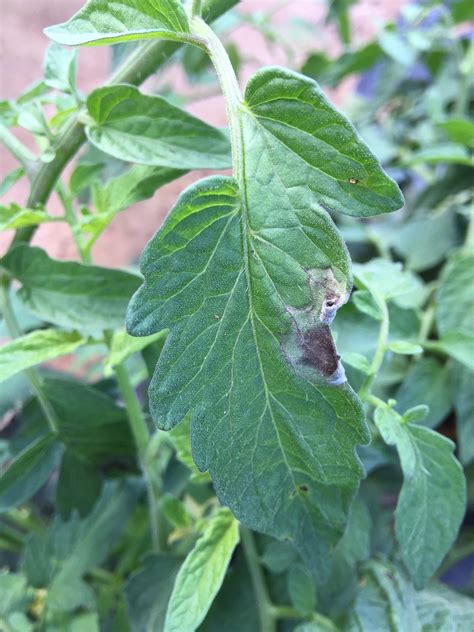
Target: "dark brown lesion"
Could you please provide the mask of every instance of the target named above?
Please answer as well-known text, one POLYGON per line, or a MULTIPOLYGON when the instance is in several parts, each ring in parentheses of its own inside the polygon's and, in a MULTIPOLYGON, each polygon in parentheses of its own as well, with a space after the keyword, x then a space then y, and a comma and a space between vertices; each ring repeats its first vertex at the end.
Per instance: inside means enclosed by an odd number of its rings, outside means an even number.
POLYGON ((317 324, 306 331, 300 340, 299 345, 302 351, 301 363, 314 368, 321 373, 324 377, 329 378, 335 374, 339 367, 339 361, 340 357, 337 352, 329 326, 325 324, 317 324))

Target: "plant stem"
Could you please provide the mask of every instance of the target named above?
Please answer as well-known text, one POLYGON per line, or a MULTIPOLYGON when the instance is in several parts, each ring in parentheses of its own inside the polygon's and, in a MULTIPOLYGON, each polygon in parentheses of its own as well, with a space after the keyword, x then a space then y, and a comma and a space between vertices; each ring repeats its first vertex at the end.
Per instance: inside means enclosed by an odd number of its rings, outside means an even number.
POLYGON ((261 626, 261 632, 275 632, 276 629, 274 611, 274 607, 271 603, 262 570, 259 562, 257 549, 251 532, 244 526, 240 524, 240 531, 243 550, 251 577, 253 588, 255 593, 261 626))
MULTIPOLYGON (((42 379, 34 368, 30 368, 24 370, 33 391, 37 398, 51 431, 57 435, 59 426, 56 414, 43 391, 42 379)), ((4 320, 12 338, 18 338, 22 336, 22 332, 13 310, 10 299, 8 283, 7 279, 3 279, 0 283, 0 311, 3 315, 4 320)))
POLYGON ((25 171, 29 172, 31 165, 38 159, 33 152, 32 152, 11 133, 9 129, 0 123, 0 141, 15 158, 25 167, 25 171))
POLYGON ((385 352, 388 339, 389 329, 389 314, 387 305, 384 299, 376 293, 371 293, 381 313, 381 321, 377 345, 370 367, 370 372, 364 381, 359 392, 359 395, 362 400, 368 401, 372 385, 383 362, 385 352))
POLYGON ((81 259, 84 263, 91 264, 91 259, 90 250, 83 243, 83 241, 80 226, 73 208, 72 199, 68 194, 61 180, 59 180, 56 187, 57 192, 64 209, 66 219, 71 228, 74 241, 81 259))
POLYGON ((158 550, 160 541, 157 517, 157 504, 151 476, 149 470, 147 460, 147 448, 149 443, 150 437, 145 418, 139 401, 126 369, 123 364, 119 364, 114 367, 115 374, 128 415, 131 430, 136 444, 139 462, 146 484, 150 515, 150 520, 153 550, 158 550))

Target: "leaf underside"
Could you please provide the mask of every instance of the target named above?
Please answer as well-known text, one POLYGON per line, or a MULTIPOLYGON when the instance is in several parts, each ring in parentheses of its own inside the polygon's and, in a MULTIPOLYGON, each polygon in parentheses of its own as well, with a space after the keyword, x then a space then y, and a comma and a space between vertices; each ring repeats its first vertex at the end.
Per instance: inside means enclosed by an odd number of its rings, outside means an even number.
POLYGON ((197 183, 183 193, 165 223, 146 248, 141 264, 145 282, 129 305, 128 330, 133 335, 148 335, 166 327, 171 330, 150 386, 151 414, 161 428, 170 430, 193 409, 191 439, 194 459, 201 470, 209 470, 221 502, 229 506, 237 517, 252 528, 294 542, 316 574, 323 575, 326 570, 321 562, 344 531, 349 508, 363 472, 354 447, 369 440, 361 404, 347 383, 328 327, 338 309, 347 299, 351 286, 349 255, 325 207, 363 216, 396 209, 402 203, 398 187, 388 178, 352 126, 325 100, 316 83, 289 71, 271 68, 258 72, 248 86, 241 115, 243 144, 244 174, 240 181, 217 175, 197 183))

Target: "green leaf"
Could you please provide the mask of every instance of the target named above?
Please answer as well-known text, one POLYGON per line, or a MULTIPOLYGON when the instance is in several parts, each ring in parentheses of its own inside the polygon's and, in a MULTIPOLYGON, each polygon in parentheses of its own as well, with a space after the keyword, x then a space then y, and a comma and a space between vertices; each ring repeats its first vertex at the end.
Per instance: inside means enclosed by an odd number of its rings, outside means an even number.
POLYGON ((437 125, 445 132, 445 133, 451 141, 472 147, 474 146, 474 123, 466 119, 458 118, 453 118, 437 125))
POLYGON ((368 315, 372 318, 376 320, 381 320, 381 313, 379 308, 375 302, 370 292, 366 291, 357 291, 351 297, 358 310, 368 315))
POLYGON ((175 579, 182 562, 181 558, 170 555, 160 554, 154 554, 146 557, 139 570, 130 577, 125 586, 125 598, 133 632, 145 632, 143 631, 163 632, 167 605, 172 592, 175 579))
POLYGON ((459 332, 471 336, 474 328, 474 285, 472 281, 472 271, 474 267, 474 253, 461 252, 451 258, 443 269, 438 290, 436 296, 437 307, 436 314, 436 319, 439 331, 443 337, 454 332, 459 332))
POLYGON ((182 422, 170 431, 169 437, 173 446, 176 451, 177 458, 191 471, 191 480, 196 483, 209 482, 209 475, 198 470, 194 462, 192 455, 190 437, 191 419, 191 415, 187 415, 182 422))
POLYGON ((207 124, 168 102, 161 97, 144 95, 134 86, 119 85, 100 88, 92 92, 87 99, 87 108, 93 121, 86 126, 86 134, 91 143, 104 152, 122 160, 152 166, 168 167, 179 170, 196 169, 222 169, 230 167, 230 147, 228 139, 223 132, 207 124))
POLYGON ((228 509, 222 509, 211 518, 205 531, 185 560, 176 578, 172 594, 168 606, 164 628, 165 632, 193 632, 204 619, 213 601, 221 586, 234 549, 239 540, 238 523, 228 509))
POLYGON ((344 531, 348 510, 362 472, 353 447, 368 440, 360 403, 346 383, 328 327, 338 307, 346 301, 351 284, 349 254, 322 204, 362 216, 394 209, 401 204, 400 192, 359 138, 351 125, 327 102, 314 82, 292 72, 269 68, 258 73, 249 84, 242 116, 245 169, 239 185, 233 178, 218 176, 197 183, 184 192, 159 233, 152 240, 141 258, 145 284, 131 301, 127 326, 131 335, 149 335, 165 327, 171 330, 149 389, 151 414, 162 429, 171 429, 193 409, 192 440, 194 459, 201 470, 209 469, 222 503, 228 505, 238 518, 254 529, 294 541, 316 573, 326 571, 322 560, 344 531), (350 184, 351 177, 359 178, 358 184, 350 184))
POLYGON ((76 51, 72 49, 68 49, 53 43, 48 48, 45 59, 44 76, 44 81, 47 86, 65 92, 75 92, 76 61, 77 55, 76 51))
POLYGON ((472 281, 472 271, 474 264, 474 253, 467 251, 459 251, 447 263, 442 272, 436 298, 437 305, 436 320, 440 336, 439 347, 474 372, 474 285, 472 281))
POLYGON ((68 261, 52 260, 43 249, 20 244, 0 260, 0 265, 23 285, 17 295, 27 308, 42 319, 66 327, 95 332, 123 325, 128 301, 141 282, 138 276, 122 271, 68 261))
POLYGON ((149 344, 158 343, 162 347, 166 339, 167 331, 165 330, 152 335, 139 338, 133 337, 124 331, 114 331, 111 342, 110 349, 110 353, 105 365, 105 370, 110 373, 114 367, 121 363, 132 354, 144 350, 149 344))
POLYGON ((183 503, 177 498, 171 494, 165 493, 160 499, 159 508, 166 520, 175 528, 189 528, 192 524, 192 520, 183 503))
POLYGON ((114 482, 105 483, 101 497, 90 514, 81 521, 76 513, 69 521, 65 522, 56 517, 45 538, 40 535, 34 535, 28 541, 24 555, 23 567, 31 583, 48 589, 47 606, 51 610, 65 612, 83 606, 90 608, 94 606, 94 597, 90 587, 82 581, 83 575, 92 568, 100 565, 107 557, 121 535, 138 496, 138 489, 127 482, 114 482))
POLYGON ((0 231, 21 228, 28 226, 34 226, 43 223, 54 221, 44 210, 38 209, 33 210, 26 208, 22 208, 15 204, 12 204, 8 207, 4 206, 0 206, 0 231))
POLYGON ((0 574, 0 628, 6 632, 33 632, 33 625, 25 614, 32 601, 33 597, 32 591, 27 586, 26 580, 22 575, 10 573, 2 571, 0 574))
POLYGON ((429 413, 421 424, 433 428, 440 424, 446 418, 452 407, 452 390, 449 372, 449 368, 431 357, 421 357, 407 374, 403 382, 395 395, 397 412, 403 413, 408 409, 421 404, 426 404, 429 408, 429 413))
POLYGON ((101 479, 97 472, 96 467, 76 456, 73 452, 66 450, 63 455, 60 468, 56 491, 56 502, 59 512, 63 520, 67 520, 75 509, 82 517, 87 515, 94 505, 100 494, 102 483, 101 479))
POLYGON ((273 541, 266 547, 262 556, 261 560, 265 567, 273 573, 281 573, 287 570, 297 558, 297 553, 294 547, 289 542, 273 541))
POLYGON ((412 153, 409 159, 406 160, 404 164, 407 166, 415 166, 421 164, 457 164, 470 166, 474 166, 474 161, 467 149, 457 144, 453 144, 445 143, 417 151, 412 153))
POLYGON ((423 347, 418 344, 413 343, 409 341, 403 340, 398 340, 388 343, 387 349, 395 353, 403 355, 415 355, 423 353, 423 347))
POLYGON ((54 434, 47 434, 37 439, 30 444, 6 466, 1 473, 0 480, 0 513, 22 504, 34 495, 46 481, 54 468, 59 464, 61 450, 54 434))
POLYGON ((300 565, 292 566, 288 574, 287 583, 288 592, 292 605, 297 611, 303 615, 308 615, 312 613, 316 606, 316 591, 313 579, 304 566, 300 565))
POLYGON ((407 267, 414 271, 421 271, 429 269, 440 263, 460 241, 460 235, 457 225, 455 213, 448 212, 435 215, 428 215, 414 219, 403 225, 398 229, 393 231, 390 241, 391 245, 405 258, 407 267))
POLYGON ((68 332, 53 329, 35 330, 0 347, 0 383, 21 371, 41 363, 46 362, 60 356, 69 354, 87 342, 81 335, 74 331, 68 332))
POLYGON ((251 579, 245 557, 241 549, 237 549, 232 560, 232 564, 227 573, 222 586, 213 603, 205 620, 199 628, 199 632, 245 632, 260 630, 259 614, 251 579))
POLYGON ((470 632, 472 629, 472 617, 474 610, 474 600, 468 596, 462 595, 451 590, 447 586, 440 584, 435 584, 416 594, 416 604, 418 615, 423 627, 423 632, 451 632, 454 630, 457 632, 470 632))
POLYGON ((427 428, 400 423, 400 419, 396 413, 388 408, 377 408, 375 412, 375 421, 386 443, 397 447, 404 476, 404 481, 398 501, 395 517, 395 531, 400 547, 400 553, 403 561, 409 572, 415 587, 422 588, 437 569, 456 538, 465 511, 466 495, 465 481, 462 469, 452 453, 454 445, 450 440, 427 428))
POLYGON ((69 181, 69 186, 71 194, 74 197, 78 196, 83 190, 89 187, 93 183, 99 179, 100 174, 104 167, 104 163, 80 163, 74 168, 69 181))
POLYGON ((420 290, 420 282, 416 276, 412 273, 403 269, 402 264, 398 262, 393 262, 376 258, 364 264, 354 264, 353 269, 356 282, 358 287, 367 288, 387 300, 399 299, 412 293, 420 290))
POLYGON ((474 395, 473 382, 474 376, 472 372, 457 363, 451 370, 453 385, 454 404, 456 413, 456 423, 458 438, 458 444, 460 459, 462 463, 466 465, 474 461, 474 395))
POLYGON ((416 592, 404 576, 396 567, 376 561, 374 561, 366 566, 351 617, 350 625, 345 628, 349 632, 371 632, 375 631, 412 632, 422 632, 422 628, 415 605, 416 592))
POLYGON ((187 171, 160 167, 151 167, 140 165, 134 165, 124 173, 114 178, 109 179, 106 183, 93 187, 93 202, 98 212, 102 214, 106 213, 113 216, 118 212, 153 196, 157 189, 186 173, 187 171))
POLYGON ((111 398, 91 386, 68 379, 51 378, 44 380, 43 387, 44 392, 55 412, 58 419, 60 439, 75 456, 93 464, 101 464, 112 459, 131 457, 135 456, 135 445, 130 431, 126 413, 123 408, 119 408, 111 398))
POLYGON ((140 0, 117 0, 113 4, 105 3, 101 0, 89 0, 86 5, 67 22, 46 28, 45 32, 47 36, 60 44, 73 46, 82 45, 100 45, 140 39, 161 38, 179 40, 178 33, 187 33, 189 29, 186 15, 181 3, 177 0, 154 0, 150 2, 144 2, 140 0))
POLYGON ((354 352, 347 352, 343 354, 343 359, 344 363, 349 365, 367 375, 371 375, 371 367, 369 362, 365 356, 361 354, 354 352))
POLYGON ((406 423, 420 422, 426 419, 426 418, 429 413, 429 406, 423 404, 416 406, 409 409, 403 414, 403 422, 406 423))

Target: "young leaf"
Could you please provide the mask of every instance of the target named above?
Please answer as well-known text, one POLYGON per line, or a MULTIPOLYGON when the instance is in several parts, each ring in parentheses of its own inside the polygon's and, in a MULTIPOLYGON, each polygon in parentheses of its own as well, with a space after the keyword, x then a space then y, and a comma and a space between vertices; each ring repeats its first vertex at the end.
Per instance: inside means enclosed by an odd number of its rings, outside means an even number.
POLYGON ((465 512, 466 492, 464 475, 459 463, 452 454, 454 446, 450 440, 427 428, 400 423, 398 415, 389 408, 377 408, 375 412, 375 421, 386 443, 397 447, 404 476, 404 480, 398 501, 395 517, 395 529, 402 559, 409 572, 415 587, 422 588, 437 569, 456 537, 465 512))
POLYGON ((25 614, 31 604, 33 597, 33 591, 27 587, 26 578, 19 574, 14 574, 3 570, 0 573, 0 623, 1 629, 7 632, 33 632, 33 624, 25 614))
POLYGON ((25 369, 50 360, 60 356, 69 354, 87 342, 81 335, 74 331, 68 332, 53 329, 35 330, 0 347, 0 383, 8 378, 25 369))
POLYGON ((60 44, 73 46, 82 45, 100 45, 123 42, 132 40, 153 38, 180 39, 179 34, 187 33, 189 29, 186 14, 180 0, 156 0, 144 2, 140 0, 117 0, 112 3, 106 3, 102 0, 89 0, 86 5, 67 22, 46 28, 45 32, 47 36, 60 44))
POLYGON ((419 354, 423 352, 423 348, 419 345, 405 340, 398 340, 388 343, 387 348, 391 351, 398 354, 405 355, 415 355, 419 354))
POLYGON ((17 294, 27 308, 44 320, 62 326, 94 331, 120 326, 124 323, 126 308, 130 297, 140 284, 140 278, 127 272, 67 261, 52 260, 41 248, 18 245, 0 260, 0 265, 23 285, 17 294))
POLYGON ((228 509, 222 509, 211 518, 206 530, 187 557, 176 578, 172 594, 168 606, 164 628, 164 632, 192 632, 196 630, 205 617, 222 583, 234 549, 239 540, 238 523, 228 509))
POLYGON ((74 49, 68 49, 53 43, 48 48, 45 59, 44 78, 45 84, 50 87, 65 92, 75 92, 76 61, 77 53, 74 49))
POLYGON ((351 284, 349 255, 323 205, 361 216, 395 209, 402 203, 398 188, 386 175, 350 124, 325 99, 315 83, 287 70, 269 68, 257 73, 248 86, 242 117, 244 171, 238 174, 240 180, 218 176, 199 182, 184 192, 159 233, 152 239, 141 260, 145 283, 129 304, 128 329, 132 335, 149 335, 165 327, 171 330, 150 386, 151 413, 161 428, 170 429, 193 409, 192 439, 193 455, 200 470, 209 469, 221 501, 251 528, 294 541, 316 574, 327 571, 322 560, 344 531, 347 513, 362 472, 353 448, 368 439, 361 404, 346 383, 328 327, 338 307, 346 301, 351 284))
MULTIPOLYGON (((9 173, 4 177, 0 183, 0 197, 3 197, 13 185, 25 175, 25 171, 23 167, 18 167, 9 173)), ((2 230, 4 228, 0 228, 2 230)))
POLYGON ((28 226, 34 226, 45 222, 56 221, 43 210, 39 209, 34 209, 22 208, 15 204, 13 204, 8 207, 4 206, 0 206, 0 231, 21 228, 28 226))
POLYGON ((59 463, 61 452, 60 446, 53 434, 47 434, 37 439, 23 450, 2 472, 0 478, 0 512, 7 511, 13 507, 19 506, 30 498, 47 480, 51 472, 59 463))
POLYGON ((125 586, 125 597, 129 616, 133 632, 155 631, 162 632, 165 620, 167 605, 172 592, 175 578, 182 563, 182 559, 171 555, 155 554, 146 557, 140 569, 129 578, 125 586))
POLYGON ((92 92, 87 99, 87 107, 93 122, 86 126, 87 138, 100 150, 121 160, 140 163, 145 165, 167 167, 179 170, 194 169, 222 169, 230 167, 230 147, 228 139, 223 132, 207 124, 181 109, 171 104, 161 97, 144 95, 135 86, 117 85, 100 88, 92 92))

